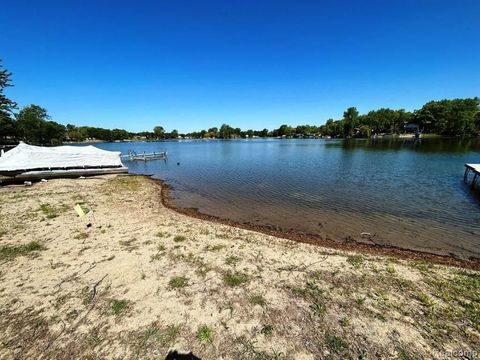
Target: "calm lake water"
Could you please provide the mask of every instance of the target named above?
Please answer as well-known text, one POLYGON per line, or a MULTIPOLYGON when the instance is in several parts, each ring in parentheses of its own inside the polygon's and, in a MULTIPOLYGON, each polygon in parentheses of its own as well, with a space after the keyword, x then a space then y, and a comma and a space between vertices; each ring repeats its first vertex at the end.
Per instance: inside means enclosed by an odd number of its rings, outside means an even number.
POLYGON ((480 139, 366 140, 300 140, 254 139, 254 140, 145 142, 131 143, 103 143, 96 146, 109 150, 119 150, 126 154, 130 148, 137 152, 168 151, 168 161, 124 162, 132 173, 151 174, 156 178, 162 179, 174 187, 173 195, 176 206, 198 208, 201 212, 242 222, 273 226, 280 229, 319 234, 340 240, 349 236, 358 241, 369 242, 359 234, 366 232, 372 234, 374 242, 441 254, 451 253, 461 257, 480 256, 480 198, 463 183, 464 162, 480 163, 480 139))

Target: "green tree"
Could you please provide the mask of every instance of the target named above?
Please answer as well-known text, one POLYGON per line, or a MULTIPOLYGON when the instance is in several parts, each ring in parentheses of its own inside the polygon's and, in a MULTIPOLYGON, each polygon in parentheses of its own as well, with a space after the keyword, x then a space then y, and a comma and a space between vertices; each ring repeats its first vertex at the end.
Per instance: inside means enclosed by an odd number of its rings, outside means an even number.
POLYGON ((209 137, 213 137, 215 138, 219 136, 218 132, 219 132, 217 127, 213 127, 209 129, 208 130, 209 137))
POLYGON ((290 136, 293 134, 293 130, 292 127, 285 124, 282 124, 278 129, 274 130, 275 137, 276 136, 290 136))
POLYGON ((161 126, 155 126, 153 130, 154 133, 157 138, 164 138, 165 136, 165 131, 163 127, 161 126))
POLYGON ((4 90, 8 87, 14 86, 11 83, 11 74, 8 70, 4 69, 0 58, 0 113, 4 113, 2 115, 13 114, 13 110, 17 108, 17 104, 13 101, 6 97, 4 90))
POLYGON ((11 83, 11 74, 8 70, 4 69, 0 58, 0 139, 13 138, 17 137, 17 128, 15 120, 12 117, 14 109, 16 109, 17 105, 15 102, 6 97, 4 92, 6 88, 13 86, 11 83))
POLYGON ((15 138, 17 137, 17 125, 14 119, 13 119, 5 112, 1 112, 0 110, 0 139, 15 138))
POLYGON ((476 124, 476 119, 480 104, 478 97, 473 98, 433 101, 428 102, 420 109, 414 112, 413 121, 419 124, 422 131, 429 133, 434 133, 446 135, 473 135, 478 132, 478 128, 476 124))
POLYGON ((37 105, 30 105, 20 110, 20 111, 17 115, 17 126, 20 137, 25 141, 31 144, 46 145, 53 145, 61 143, 64 139, 66 134, 66 127, 53 121, 49 121, 47 110, 37 105))
POLYGON ((344 123, 343 124, 344 130, 343 132, 345 137, 349 136, 353 136, 353 134, 354 130, 357 125, 358 116, 359 114, 356 108, 354 107, 350 107, 345 111, 343 115, 343 119, 344 123))
POLYGON ((230 126, 227 124, 222 124, 219 131, 219 137, 223 139, 226 139, 231 137, 234 133, 234 129, 230 126))

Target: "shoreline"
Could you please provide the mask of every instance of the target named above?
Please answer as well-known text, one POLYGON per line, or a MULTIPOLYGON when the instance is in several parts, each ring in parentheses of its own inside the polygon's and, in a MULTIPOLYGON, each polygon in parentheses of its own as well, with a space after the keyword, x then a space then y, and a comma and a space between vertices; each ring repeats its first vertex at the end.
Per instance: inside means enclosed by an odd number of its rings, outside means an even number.
POLYGON ((356 251, 333 250, 307 239, 292 241, 278 233, 281 237, 243 229, 228 221, 221 223, 205 216, 203 220, 168 207, 160 199, 168 200, 168 186, 146 176, 107 175, 78 179, 57 179, 28 186, 0 187, 0 280, 1 334, 0 358, 49 358, 53 359, 94 358, 117 359, 122 358, 163 359, 170 352, 191 353, 204 360, 270 359, 303 360, 370 357, 381 358, 437 358, 436 354, 451 351, 480 352, 479 285, 480 271, 382 255, 378 252, 356 251), (86 214, 79 217, 78 206, 86 214))
POLYGON ((161 179, 155 179, 149 176, 145 176, 151 181, 157 184, 161 187, 161 201, 163 206, 181 214, 195 218, 234 227, 257 232, 263 234, 307 244, 325 247, 336 250, 351 251, 363 254, 382 256, 390 256, 402 259, 431 262, 435 264, 459 267, 475 270, 480 270, 480 258, 476 258, 462 259, 447 255, 443 255, 426 252, 389 245, 360 243, 354 240, 335 240, 328 237, 324 238, 317 234, 303 233, 293 230, 284 231, 272 229, 268 226, 248 223, 243 223, 203 213, 195 208, 182 208, 175 205, 171 195, 173 187, 161 179))

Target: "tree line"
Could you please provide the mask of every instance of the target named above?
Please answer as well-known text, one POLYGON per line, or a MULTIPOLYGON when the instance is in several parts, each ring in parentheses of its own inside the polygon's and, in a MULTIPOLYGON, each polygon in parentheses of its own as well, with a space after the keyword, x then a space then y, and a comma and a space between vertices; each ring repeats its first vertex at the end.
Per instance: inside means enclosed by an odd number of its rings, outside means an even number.
POLYGON ((148 140, 156 140, 186 138, 217 138, 221 139, 263 137, 316 137, 325 136, 338 138, 361 137, 383 134, 397 134, 402 133, 413 127, 423 132, 449 136, 478 136, 480 132, 480 101, 478 97, 461 99, 430 101, 417 110, 410 112, 403 109, 395 110, 384 107, 361 115, 355 107, 348 108, 341 119, 328 119, 324 125, 300 125, 293 127, 285 124, 276 129, 244 130, 225 124, 205 130, 181 134, 176 130, 168 132, 161 126, 156 126, 153 130, 135 133, 120 129, 109 129, 87 126, 63 125, 51 120, 46 109, 37 105, 29 105, 17 111, 17 103, 5 97, 4 90, 11 86, 11 73, 3 67, 0 59, 0 142, 7 143, 22 140, 30 144, 47 145, 61 144, 66 141, 79 142, 91 140, 104 141, 117 141, 137 139, 148 140))

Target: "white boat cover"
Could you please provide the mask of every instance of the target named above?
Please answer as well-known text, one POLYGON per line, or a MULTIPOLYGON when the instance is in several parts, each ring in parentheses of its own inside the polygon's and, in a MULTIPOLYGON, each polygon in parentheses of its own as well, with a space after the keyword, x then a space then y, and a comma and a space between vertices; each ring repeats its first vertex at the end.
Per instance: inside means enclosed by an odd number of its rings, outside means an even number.
POLYGON ((120 156, 120 152, 102 150, 93 146, 67 146, 47 147, 33 146, 21 142, 20 144, 0 157, 0 172, 15 172, 42 169, 59 169, 98 168, 123 167, 120 156))

